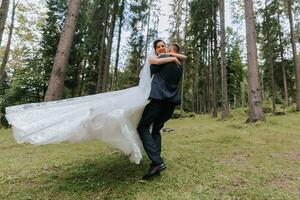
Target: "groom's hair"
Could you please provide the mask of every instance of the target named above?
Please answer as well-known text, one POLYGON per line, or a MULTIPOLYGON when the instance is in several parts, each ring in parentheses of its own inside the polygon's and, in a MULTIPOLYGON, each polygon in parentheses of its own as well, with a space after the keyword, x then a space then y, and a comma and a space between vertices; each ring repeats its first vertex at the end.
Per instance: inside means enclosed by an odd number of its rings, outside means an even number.
POLYGON ((181 49, 178 43, 173 43, 170 45, 176 53, 180 53, 180 49, 181 49))

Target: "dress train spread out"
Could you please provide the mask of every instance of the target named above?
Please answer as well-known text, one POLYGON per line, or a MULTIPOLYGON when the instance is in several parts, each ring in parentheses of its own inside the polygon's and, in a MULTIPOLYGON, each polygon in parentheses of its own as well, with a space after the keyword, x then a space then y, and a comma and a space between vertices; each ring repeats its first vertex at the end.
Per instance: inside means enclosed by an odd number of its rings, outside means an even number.
POLYGON ((138 86, 122 90, 92 95, 48 102, 25 104, 6 108, 6 117, 13 130, 14 139, 19 143, 46 144, 59 143, 65 141, 79 142, 94 139, 99 139, 120 150, 127 155, 132 162, 139 164, 142 157, 141 148, 141 142, 138 134, 136 128, 141 117, 143 111, 147 103, 151 87, 150 65, 146 62, 140 73, 140 80, 138 86))

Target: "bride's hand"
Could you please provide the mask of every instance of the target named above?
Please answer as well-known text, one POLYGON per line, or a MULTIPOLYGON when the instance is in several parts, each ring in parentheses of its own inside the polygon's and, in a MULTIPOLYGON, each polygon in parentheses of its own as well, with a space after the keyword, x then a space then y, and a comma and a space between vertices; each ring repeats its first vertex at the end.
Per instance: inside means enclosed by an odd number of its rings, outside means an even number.
POLYGON ((172 56, 176 57, 181 60, 184 60, 188 57, 184 55, 179 53, 169 53, 170 56, 172 56))

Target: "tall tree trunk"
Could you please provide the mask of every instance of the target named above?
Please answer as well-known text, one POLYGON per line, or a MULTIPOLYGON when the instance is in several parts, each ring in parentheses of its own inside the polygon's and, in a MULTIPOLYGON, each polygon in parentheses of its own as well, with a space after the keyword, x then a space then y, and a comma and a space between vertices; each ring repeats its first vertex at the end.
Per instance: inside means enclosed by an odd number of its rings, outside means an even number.
POLYGON ((113 40, 114 34, 115 23, 118 10, 118 4, 119 4, 118 0, 114 0, 113 11, 110 26, 110 30, 108 42, 108 46, 106 52, 106 60, 104 70, 102 86, 102 92, 106 92, 107 91, 109 76, 109 71, 111 56, 111 52, 113 40))
POLYGON ((150 24, 151 14, 152 0, 149 0, 149 7, 148 11, 147 24, 147 29, 146 42, 145 53, 145 57, 147 60, 148 48, 150 37, 150 24))
POLYGON ((76 97, 79 96, 80 84, 80 75, 82 74, 81 70, 82 72, 83 63, 82 65, 83 61, 83 59, 81 56, 81 58, 77 60, 75 73, 74 74, 74 80, 72 90, 72 97, 76 97))
POLYGON ((203 87, 203 91, 202 102, 202 113, 206 113, 206 87, 204 83, 203 87))
POLYGON ((8 12, 10 0, 2 0, 2 4, 0 6, 1 6, 0 9, 0 43, 1 45, 4 30, 8 12))
POLYGON ((296 55, 297 57, 296 41, 295 36, 293 19, 292 8, 292 2, 291 0, 287 0, 288 6, 288 14, 290 26, 290 31, 291 39, 293 54, 293 58, 295 65, 296 86, 296 110, 299 111, 300 111, 300 64, 297 60, 296 55))
POLYGON ((87 58, 85 58, 83 62, 83 64, 81 72, 81 77, 79 87, 78 96, 82 96, 83 92, 84 81, 85 77, 85 71, 87 62, 87 58))
POLYGON ((175 21, 176 19, 175 24, 175 34, 173 40, 176 40, 174 41, 179 42, 180 38, 180 30, 181 18, 182 12, 183 0, 177 0, 176 4, 177 4, 176 18, 175 21))
POLYGON ((211 112, 212 93, 212 75, 211 71, 212 67, 213 60, 212 62, 213 57, 213 53, 212 43, 213 45, 212 36, 212 28, 210 28, 210 40, 208 41, 209 57, 207 73, 207 78, 208 76, 207 83, 207 103, 206 101, 207 109, 207 113, 211 112))
POLYGON ((284 51, 282 39, 282 34, 280 22, 280 16, 279 11, 277 17, 278 17, 279 29, 279 42, 280 48, 281 64, 282 71, 284 90, 284 106, 287 107, 289 103, 288 100, 288 89, 286 75, 285 65, 284 56, 284 51))
MULTIPOLYGON (((139 33, 138 45, 137 50, 137 56, 138 58, 142 58, 144 55, 144 49, 143 49, 145 44, 144 41, 144 37, 143 39, 144 35, 143 36, 144 27, 145 23, 141 23, 139 33)), ((142 67, 143 59, 138 59, 138 61, 136 65, 135 64, 134 77, 135 84, 139 83, 138 82, 139 72, 142 67)), ((140 15, 141 17, 141 12, 140 15)))
POLYGON ((96 93, 100 93, 102 90, 103 76, 104 68, 105 50, 105 46, 106 30, 107 32, 106 28, 108 24, 109 6, 109 1, 106 1, 104 5, 105 6, 103 12, 105 12, 105 17, 104 15, 105 21, 104 28, 100 44, 101 45, 100 50, 99 62, 98 67, 98 75, 97 82, 96 93))
POLYGON ((217 107, 216 94, 217 96, 216 86, 217 82, 216 77, 217 70, 216 72, 217 60, 217 12, 214 6, 213 8, 213 34, 213 48, 212 73, 212 107, 211 114, 212 112, 212 117, 215 118, 217 117, 217 107))
MULTIPOLYGON (((7 44, 4 55, 0 70, 0 94, 4 94, 4 86, 5 72, 5 68, 8 61, 11 43, 14 26, 14 24, 15 10, 17 5, 14 0, 13 3, 13 9, 11 19, 11 25, 9 29, 9 34, 7 44)), ((9 5, 9 1, 8 0, 4 0, 1 5, 0 12, 0 35, 0 44, 1 44, 3 33, 7 16, 8 9, 9 5)), ((2 123, 2 119, 4 115, 2 112, 3 107, 1 107, 5 105, 0 105, 0 127, 1 129, 3 125, 2 123)))
POLYGON ((207 40, 206 43, 208 43, 204 46, 206 46, 205 51, 206 49, 206 60, 205 62, 206 66, 203 70, 203 76, 207 79, 203 79, 206 80, 204 86, 204 113, 209 113, 210 109, 210 71, 211 59, 210 40, 207 40))
MULTIPOLYGON (((188 22, 188 0, 185 0, 185 18, 184 35, 184 52, 186 55, 187 47, 187 38, 188 22)), ((185 75, 185 64, 186 62, 184 61, 182 70, 182 74, 181 89, 181 101, 180 108, 181 112, 183 112, 184 106, 184 94, 185 90, 184 92, 185 75)))
POLYGON ((184 0, 172 0, 170 6, 171 4, 171 10, 172 10, 170 15, 169 15, 172 25, 172 27, 170 31, 170 42, 176 42, 181 43, 180 32, 180 26, 182 22, 181 17, 183 15, 182 10, 184 0))
MULTIPOLYGON (((198 85, 198 75, 197 77, 198 71, 198 66, 195 64, 193 68, 193 83, 192 81, 193 87, 192 103, 193 109, 192 108, 193 112, 197 113, 197 101, 198 85)), ((199 60, 195 60, 197 61, 194 63, 198 63, 200 62, 196 62, 199 60)))
POLYGON ((241 87, 241 94, 242 92, 241 99, 241 104, 243 108, 246 104, 246 100, 245 97, 246 99, 245 95, 246 97, 245 92, 245 86, 244 82, 242 82, 240 83, 241 87))
POLYGON ((75 30, 79 12, 80 4, 80 0, 69 0, 68 10, 63 30, 61 35, 56 54, 54 60, 54 65, 51 72, 51 76, 45 98, 45 101, 51 101, 55 100, 62 99, 63 95, 64 87, 64 79, 66 71, 66 66, 68 63, 69 56, 75 30))
POLYGON ((248 73, 248 87, 249 109, 249 114, 247 122, 253 122, 264 119, 264 116, 262 107, 261 88, 259 80, 259 76, 257 58, 256 34, 255 21, 253 9, 253 4, 252 0, 244 0, 245 17, 246 29, 247 51, 248 73))
POLYGON ((0 94, 4 94, 4 90, 5 74, 5 68, 7 64, 9 57, 10 50, 12 37, 13 33, 14 26, 15 12, 16 8, 18 3, 15 2, 15 0, 13 0, 13 6, 11 18, 11 24, 9 28, 9 32, 8 39, 6 47, 3 58, 0 69, 0 94))
POLYGON ((114 69, 114 74, 113 79, 112 90, 115 90, 117 85, 118 70, 119 56, 120 47, 121 37, 122 30, 123 24, 123 18, 124 16, 123 11, 124 13, 125 0, 122 0, 120 11, 119 18, 120 21, 119 22, 118 38, 116 54, 116 57, 114 69))
POLYGON ((268 55, 269 65, 271 73, 270 76, 271 76, 271 80, 272 98, 272 108, 273 112, 276 112, 276 106, 275 102, 276 92, 275 88, 274 71, 274 58, 272 49, 271 45, 270 36, 270 30, 269 21, 270 23, 269 15, 268 11, 267 0, 265 0, 265 9, 266 21, 267 37, 268 55))
POLYGON ((220 15, 221 33, 221 45, 220 43, 221 49, 221 65, 222 91, 222 119, 227 118, 229 115, 228 99, 227 86, 227 75, 226 62, 225 37, 225 9, 224 0, 220 0, 220 15))

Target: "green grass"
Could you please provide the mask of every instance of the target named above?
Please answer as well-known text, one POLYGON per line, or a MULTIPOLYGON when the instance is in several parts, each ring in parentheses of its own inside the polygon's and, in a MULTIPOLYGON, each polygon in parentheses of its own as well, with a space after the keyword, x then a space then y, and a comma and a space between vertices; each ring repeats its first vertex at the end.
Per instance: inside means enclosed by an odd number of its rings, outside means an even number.
POLYGON ((145 155, 140 165, 131 164, 127 157, 99 141, 95 141, 79 144, 65 143, 52 145, 38 146, 26 144, 16 144, 9 129, 0 129, 0 199, 150 199, 250 199, 300 199, 300 113, 291 113, 281 116, 268 115, 266 121, 253 124, 245 124, 246 116, 244 110, 235 110, 230 119, 223 121, 217 119, 213 120, 208 116, 201 116, 193 118, 170 120, 165 126, 175 130, 173 133, 163 133, 163 156, 166 162, 167 168, 161 175, 148 181, 142 181, 141 176, 148 170, 149 161, 145 155))

